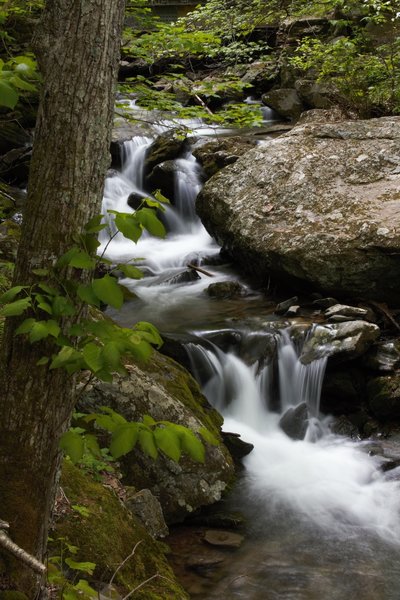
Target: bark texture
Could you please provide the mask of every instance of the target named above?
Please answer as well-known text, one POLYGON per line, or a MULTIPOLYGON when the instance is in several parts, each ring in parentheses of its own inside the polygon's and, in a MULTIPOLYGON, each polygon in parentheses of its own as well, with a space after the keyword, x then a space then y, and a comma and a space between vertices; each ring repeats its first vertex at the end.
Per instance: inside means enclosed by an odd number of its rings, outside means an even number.
MULTIPOLYGON (((43 75, 43 88, 37 123, 22 237, 17 259, 14 284, 31 284, 35 279, 31 269, 50 265, 73 244, 72 238, 94 214, 99 212, 104 179, 109 160, 108 149, 110 141, 114 99, 114 92, 125 0, 48 0, 35 41, 40 68, 43 75)), ((40 343, 30 344, 14 334, 16 318, 6 323, 0 370, 1 383, 0 414, 0 517, 10 523, 10 537, 23 549, 42 560, 45 552, 47 535, 57 476, 59 457, 59 438, 68 425, 73 407, 74 380, 62 370, 48 371, 46 367, 36 367, 37 360, 49 351, 40 343)), ((41 583, 33 573, 4 552, 0 557, 0 577, 12 574, 13 589, 24 592, 30 600, 40 594, 41 583)))

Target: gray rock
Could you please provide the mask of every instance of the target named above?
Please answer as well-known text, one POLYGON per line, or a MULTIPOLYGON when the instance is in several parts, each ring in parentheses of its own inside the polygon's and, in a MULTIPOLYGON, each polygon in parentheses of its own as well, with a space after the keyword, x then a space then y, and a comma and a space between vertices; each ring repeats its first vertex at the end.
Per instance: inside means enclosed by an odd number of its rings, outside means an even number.
POLYGON ((313 123, 296 126, 289 132, 251 150, 211 178, 205 185, 197 200, 197 210, 209 232, 225 247, 245 271, 267 284, 271 276, 290 283, 301 283, 318 289, 325 294, 355 296, 384 301, 390 304, 400 304, 400 212, 398 208, 398 192, 400 185, 400 117, 385 117, 366 121, 348 121, 336 123, 313 123))
POLYGON ((236 548, 240 547, 244 540, 244 536, 238 534, 223 530, 207 530, 204 535, 204 540, 211 545, 215 546, 232 548, 236 548))
POLYGON ((151 172, 154 167, 160 163, 178 158, 186 147, 186 140, 182 136, 180 132, 175 130, 170 130, 158 136, 154 142, 150 145, 146 153, 145 164, 145 169, 147 173, 151 172))
POLYGON ((125 504, 129 511, 141 521, 150 535, 156 539, 165 537, 170 533, 165 522, 163 512, 159 500, 153 495, 151 491, 147 489, 143 489, 138 492, 134 492, 128 493, 125 504))
POLYGON ((279 425, 289 438, 296 440, 303 440, 307 431, 308 423, 308 411, 306 403, 302 402, 295 407, 288 408, 279 421, 279 425))
POLYGON ((194 148, 193 154, 202 166, 206 177, 209 178, 221 169, 229 164, 233 164, 240 157, 251 149, 255 147, 256 143, 255 139, 232 136, 227 138, 218 139, 214 139, 201 144, 194 148))
MULTIPOLYGON (((201 393, 197 384, 185 369, 167 357, 154 352, 152 358, 141 366, 133 364, 126 365, 128 376, 115 375, 113 383, 96 382, 86 388, 81 401, 85 410, 94 412, 102 406, 110 407, 130 421, 141 420, 146 413, 158 421, 166 420, 189 427, 195 433, 205 426, 215 436, 220 439, 219 432, 222 418, 209 404, 201 393)), ((195 462, 185 454, 177 464, 160 452, 157 460, 153 460, 137 448, 120 460, 125 477, 124 482, 138 489, 148 488, 160 501, 165 518, 168 523, 181 521, 189 514, 198 508, 218 501, 234 475, 233 460, 222 442, 216 446, 204 442, 206 453, 204 463, 195 462)))
POLYGON ((345 321, 347 322, 323 326, 317 326, 313 331, 304 345, 300 359, 303 364, 308 364, 317 359, 325 357, 333 357, 342 361, 356 358, 364 354, 371 345, 376 341, 380 334, 380 330, 377 325, 361 321, 345 321))
POLYGON ((328 319, 337 316, 347 317, 347 320, 362 319, 368 315, 368 311, 366 309, 345 305, 340 304, 336 304, 325 310, 324 316, 328 319))
POLYGON ((205 291, 210 297, 224 299, 242 297, 247 294, 246 288, 237 281, 224 281, 222 282, 218 282, 211 284, 207 287, 205 291))
POLYGON ((305 109, 305 107, 296 90, 291 88, 281 88, 272 90, 262 95, 262 102, 277 112, 281 116, 293 120, 297 120, 305 109))
POLYGON ((298 301, 298 297, 294 296, 282 302, 277 305, 274 312, 277 314, 281 315, 285 314, 288 309, 294 304, 298 301))
POLYGON ((188 269, 166 279, 163 283, 171 285, 178 284, 190 283, 197 280, 201 279, 198 273, 193 269, 188 269))
POLYGON ((314 80, 306 80, 302 79, 295 82, 295 88, 301 101, 310 109, 329 109, 332 105, 332 90, 314 80))

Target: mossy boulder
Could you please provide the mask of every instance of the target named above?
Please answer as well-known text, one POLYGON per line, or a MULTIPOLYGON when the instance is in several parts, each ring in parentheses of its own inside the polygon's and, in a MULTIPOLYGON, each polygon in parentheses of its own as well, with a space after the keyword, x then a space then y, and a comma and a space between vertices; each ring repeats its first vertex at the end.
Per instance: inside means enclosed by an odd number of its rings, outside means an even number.
POLYGON ((154 352, 153 356, 147 363, 139 365, 133 364, 127 365, 129 375, 124 377, 116 375, 113 384, 98 382, 86 387, 80 408, 87 410, 96 410, 100 406, 109 406, 130 421, 141 420, 146 413, 158 421, 165 420, 185 426, 197 434, 203 426, 221 442, 216 446, 205 442, 205 463, 195 462, 186 455, 182 456, 178 464, 160 453, 156 461, 136 449, 121 461, 126 483, 139 489, 148 488, 160 501, 167 522, 171 523, 181 521, 190 513, 202 506, 211 504, 219 500, 223 492, 232 480, 234 473, 233 461, 220 436, 220 427, 223 419, 209 404, 201 392, 198 385, 189 373, 169 357, 154 352))
POLYGON ((135 592, 135 598, 146 600, 160 600, 170 598, 185 600, 189 597, 177 582, 165 556, 165 545, 157 542, 149 535, 145 529, 127 510, 113 492, 70 463, 64 462, 61 480, 62 489, 68 501, 66 510, 61 511, 62 515, 56 522, 51 535, 53 539, 50 555, 59 553, 57 538, 66 538, 70 544, 78 547, 77 554, 72 557, 79 562, 96 562, 92 585, 101 587, 108 583, 117 569, 129 555, 138 543, 134 554, 119 571, 114 580, 120 592, 124 595, 138 586, 157 573, 158 575, 135 592), (88 510, 87 517, 69 508, 78 504, 88 510))

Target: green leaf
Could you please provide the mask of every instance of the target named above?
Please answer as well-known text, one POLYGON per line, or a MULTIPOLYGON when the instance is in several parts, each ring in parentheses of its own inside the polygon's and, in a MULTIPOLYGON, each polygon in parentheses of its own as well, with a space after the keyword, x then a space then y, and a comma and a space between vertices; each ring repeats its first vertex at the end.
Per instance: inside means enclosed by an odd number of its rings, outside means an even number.
POLYGON ((21 334, 25 334, 30 332, 32 328, 36 321, 34 318, 29 318, 24 320, 18 328, 17 328, 15 332, 17 335, 21 334))
POLYGON ((90 270, 95 268, 96 264, 96 260, 86 252, 77 248, 76 248, 73 254, 70 255, 69 260, 69 265, 76 268, 82 269, 86 269, 90 270))
POLYGON ((94 292, 99 299, 106 304, 118 309, 122 307, 124 298, 122 291, 116 279, 110 275, 106 275, 102 278, 98 279, 94 279, 92 283, 92 288, 94 292))
POLYGON ((129 278, 135 279, 139 279, 143 278, 144 275, 142 271, 138 268, 132 265, 126 264, 121 264, 121 263, 117 265, 117 269, 118 269, 123 272, 124 275, 129 278))
POLYGON ((43 290, 47 294, 51 296, 56 296, 58 293, 57 289, 48 285, 47 283, 43 282, 42 282, 38 284, 38 287, 43 290))
POLYGON ((103 214, 98 214, 93 217, 88 222, 85 226, 85 229, 87 233, 96 233, 104 229, 107 225, 106 223, 102 223, 103 218, 103 214))
POLYGON ((14 286, 8 290, 0 296, 0 303, 7 303, 14 299, 20 292, 21 290, 25 289, 29 286, 14 286))
POLYGON ((139 429, 139 434, 138 438, 140 446, 143 452, 152 458, 156 460, 158 453, 154 438, 153 432, 146 429, 139 429))
POLYGON ((162 346, 163 341, 156 327, 150 323, 142 321, 136 323, 134 329, 135 331, 139 331, 141 338, 150 343, 155 344, 158 348, 162 346))
POLYGON ((117 213, 115 216, 115 224, 117 228, 122 234, 125 237, 137 243, 140 238, 142 234, 142 227, 141 227, 136 214, 117 213))
POLYGON ((214 446, 219 446, 220 443, 217 437, 204 427, 199 428, 199 433, 205 441, 214 446))
POLYGON ((99 307, 100 306, 100 302, 93 290, 91 284, 85 285, 81 284, 77 289, 77 293, 80 299, 87 303, 87 304, 99 307))
POLYGON ((138 342, 136 335, 131 335, 129 339, 131 343, 127 349, 136 359, 143 361, 147 361, 152 354, 153 350, 152 346, 146 341, 142 340, 138 342))
POLYGON ((54 358, 51 363, 50 368, 51 369, 63 367, 72 362, 79 357, 80 359, 80 354, 73 348, 69 346, 63 346, 59 352, 54 358))
POLYGON ((144 416, 143 414, 143 423, 146 427, 150 427, 156 424, 156 422, 154 418, 150 415, 145 414, 144 416))
POLYGON ((45 321, 36 321, 33 326, 30 332, 29 337, 29 341, 32 343, 39 341, 45 338, 49 335, 49 331, 48 329, 45 321))
POLYGON ((86 573, 92 575, 96 566, 96 564, 92 562, 78 562, 73 560, 73 559, 69 557, 65 559, 65 562, 71 569, 81 571, 86 573))
POLYGON ((32 272, 33 273, 39 276, 43 276, 44 277, 49 275, 50 273, 49 269, 43 268, 36 268, 38 269, 33 269, 32 272))
POLYGON ((120 366, 121 358, 120 351, 117 344, 114 342, 109 342, 105 344, 102 350, 101 356, 103 361, 109 368, 114 369, 118 368, 120 366))
POLYGON ((86 507, 82 505, 76 504, 75 505, 71 505, 71 507, 72 509, 83 517, 88 517, 90 514, 90 510, 86 507))
POLYGON ((8 79, 9 83, 10 83, 16 88, 26 91, 36 92, 37 91, 37 87, 33 84, 21 78, 17 75, 14 75, 8 79))
POLYGON ((31 306, 31 298, 27 297, 29 298, 20 299, 5 305, 0 311, 0 316, 8 317, 13 316, 18 316, 20 315, 31 306))
MULTIPOLYGON (((77 591, 82 592, 88 596, 89 598, 93 598, 93 600, 96 600, 99 596, 98 592, 91 587, 86 580, 84 580, 80 579, 76 585, 74 586, 77 591)), ((82 598, 82 594, 80 594, 80 598, 82 598)))
POLYGON ((114 430, 110 445, 110 451, 113 457, 117 459, 131 451, 135 446, 138 439, 139 427, 138 423, 127 423, 120 425, 114 430))
POLYGON ((160 237, 165 237, 166 233, 165 227, 162 223, 157 217, 155 211, 149 208, 144 208, 137 211, 137 215, 138 219, 144 228, 150 233, 155 236, 160 237))
POLYGON ((170 204, 170 203, 169 199, 162 194, 160 190, 156 190, 153 194, 153 195, 157 201, 161 203, 165 203, 170 204))
POLYGON ((43 357, 37 361, 36 365, 38 366, 42 366, 48 364, 48 363, 50 359, 47 357, 45 356, 43 357))
POLYGON ((191 458, 197 462, 204 463, 205 459, 205 449, 202 443, 191 430, 187 429, 181 430, 180 439, 181 437, 182 450, 186 452, 191 458))
POLYGON ((64 296, 55 296, 52 302, 52 310, 53 314, 57 317, 66 316, 73 316, 75 313, 75 307, 69 299, 64 296))
POLYGON ((76 432, 69 430, 62 435, 60 441, 60 448, 70 457, 71 461, 75 464, 79 462, 82 459, 84 451, 84 440, 82 436, 76 432))
POLYGON ((15 89, 9 85, 6 81, 0 79, 0 105, 7 107, 13 110, 19 100, 19 96, 15 89))
POLYGON ((86 434, 85 437, 85 446, 86 450, 96 457, 100 457, 101 456, 101 452, 99 444, 95 435, 91 434, 86 434))
POLYGON ((88 367, 91 371, 95 373, 103 368, 104 364, 102 358, 102 349, 96 343, 90 342, 84 346, 82 351, 84 359, 88 367))
POLYGON ((167 456, 176 462, 178 462, 181 456, 181 444, 179 436, 172 430, 167 428, 157 428, 154 432, 154 436, 157 447, 163 451, 167 456))

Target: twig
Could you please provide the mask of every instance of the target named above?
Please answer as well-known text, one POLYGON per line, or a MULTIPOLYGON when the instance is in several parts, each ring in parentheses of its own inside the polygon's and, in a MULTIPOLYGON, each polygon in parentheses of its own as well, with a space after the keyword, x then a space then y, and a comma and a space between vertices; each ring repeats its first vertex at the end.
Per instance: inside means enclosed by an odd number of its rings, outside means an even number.
POLYGON ((189 263, 188 262, 187 267, 199 272, 209 277, 213 277, 215 276, 211 273, 205 270, 200 267, 196 266, 191 263, 189 263))
POLYGON ((10 539, 2 528, 0 531, 0 546, 7 550, 22 562, 26 564, 30 568, 34 571, 42 575, 46 572, 46 566, 41 562, 21 548, 10 539))
POLYGON ((132 551, 123 561, 117 568, 111 578, 109 584, 110 585, 112 584, 117 574, 131 557, 134 555, 139 544, 143 542, 143 540, 139 540, 135 545, 132 551))
POLYGON ((164 579, 172 583, 174 582, 170 579, 157 573, 155 574, 144 581, 126 595, 124 596, 122 600, 128 600, 134 593, 140 589, 145 585, 154 579, 159 578, 164 579))
POLYGON ((394 318, 386 307, 380 303, 372 300, 370 300, 369 303, 371 305, 382 313, 397 330, 400 330, 400 326, 394 318))
POLYGON ((194 94, 194 97, 197 102, 211 115, 214 116, 214 114, 205 103, 201 98, 201 97, 196 94, 194 94))

